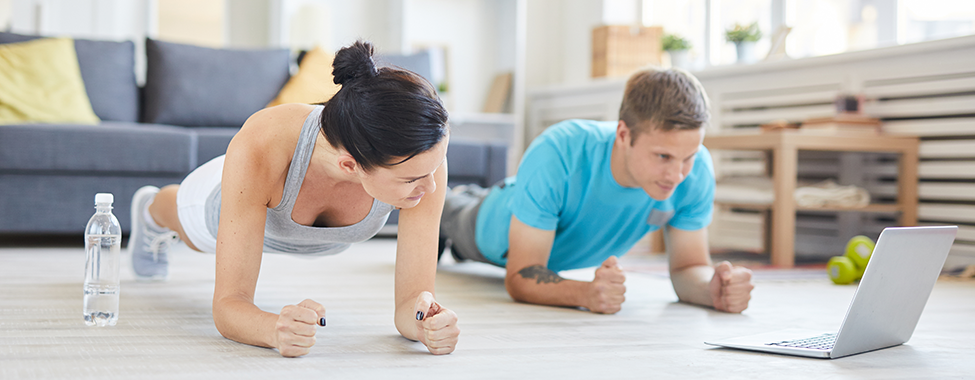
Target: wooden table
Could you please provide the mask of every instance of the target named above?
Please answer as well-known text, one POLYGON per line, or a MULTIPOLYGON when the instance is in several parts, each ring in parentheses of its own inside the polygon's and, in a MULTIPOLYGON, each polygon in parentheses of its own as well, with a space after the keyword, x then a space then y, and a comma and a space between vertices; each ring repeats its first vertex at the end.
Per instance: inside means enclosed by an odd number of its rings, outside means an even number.
POLYGON ((893 205, 874 204, 863 208, 817 208, 809 210, 876 212, 900 212, 900 225, 912 226, 917 224, 918 148, 918 138, 910 136, 868 135, 833 135, 811 134, 791 130, 758 134, 722 135, 707 135, 703 143, 709 150, 749 150, 770 151, 772 158, 772 180, 774 184, 774 200, 771 206, 771 243, 770 252, 772 265, 787 268, 795 266, 795 212, 806 208, 798 208, 794 199, 797 181, 798 150, 865 152, 891 152, 900 154, 897 203, 893 205))

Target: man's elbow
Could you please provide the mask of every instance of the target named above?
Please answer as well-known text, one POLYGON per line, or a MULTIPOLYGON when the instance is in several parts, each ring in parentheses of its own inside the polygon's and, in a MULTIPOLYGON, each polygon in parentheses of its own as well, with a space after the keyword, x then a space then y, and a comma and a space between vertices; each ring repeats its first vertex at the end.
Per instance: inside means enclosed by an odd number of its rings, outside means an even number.
POLYGON ((528 302, 525 297, 525 293, 521 283, 511 275, 507 275, 505 279, 505 287, 510 297, 514 300, 518 302, 528 302))

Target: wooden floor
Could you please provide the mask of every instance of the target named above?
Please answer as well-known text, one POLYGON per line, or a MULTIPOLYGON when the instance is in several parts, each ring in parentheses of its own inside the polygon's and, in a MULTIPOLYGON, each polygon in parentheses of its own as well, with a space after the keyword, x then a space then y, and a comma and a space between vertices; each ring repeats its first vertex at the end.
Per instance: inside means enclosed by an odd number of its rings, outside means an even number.
MULTIPOLYGON (((440 378, 464 379, 729 378, 846 378, 869 379, 924 378, 975 378, 975 282, 939 281, 912 339, 906 345, 834 360, 810 359, 706 347, 704 340, 801 326, 836 331, 856 287, 831 285, 823 276, 759 276, 750 309, 738 316, 678 303, 667 277, 644 270, 627 274, 627 301, 619 314, 606 316, 573 309, 536 306, 512 302, 503 289, 502 270, 481 264, 442 262, 437 280, 438 300, 458 313, 462 332, 457 351, 447 356, 429 356, 422 345, 398 336, 392 322, 394 239, 373 239, 337 256, 309 260, 281 255, 265 256, 256 301, 262 309, 278 312, 283 305, 311 297, 328 308, 328 326, 319 329, 318 342, 309 355, 295 359, 281 358, 277 351, 240 344, 220 337, 211 320, 214 256, 192 252, 180 245, 171 255, 171 281, 160 284, 136 283, 128 270, 123 273, 120 319, 116 328, 85 327, 81 316, 84 257, 83 248, 0 248, 0 379, 270 379, 299 377, 367 379, 440 378)), ((647 256, 626 256, 623 264, 650 269, 661 259, 647 256)), ((592 278, 591 269, 564 273, 568 278, 592 278)))

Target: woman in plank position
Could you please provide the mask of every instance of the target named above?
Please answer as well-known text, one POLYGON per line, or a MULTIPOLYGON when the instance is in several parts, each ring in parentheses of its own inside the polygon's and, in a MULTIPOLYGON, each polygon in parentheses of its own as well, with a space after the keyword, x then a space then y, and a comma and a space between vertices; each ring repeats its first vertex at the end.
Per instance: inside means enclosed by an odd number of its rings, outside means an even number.
POLYGON ((193 250, 216 253, 216 281, 213 300, 213 319, 223 336, 249 345, 277 348, 282 356, 304 356, 315 343, 316 324, 324 325, 325 307, 310 299, 283 307, 279 315, 261 310, 253 302, 263 251, 301 255, 331 255, 376 235, 394 208, 401 208, 395 269, 395 325, 404 338, 422 341, 433 355, 453 352, 459 336, 456 313, 438 304, 433 295, 437 261, 438 228, 446 190, 447 166, 445 158, 448 141, 447 114, 433 87, 421 77, 407 70, 375 67, 372 44, 360 41, 337 52, 333 65, 334 82, 342 87, 329 101, 319 105, 288 104, 261 110, 250 117, 232 140, 225 156, 218 157, 191 172, 181 184, 157 188, 149 185, 136 192, 132 206, 132 233, 128 247, 136 274, 140 279, 163 280, 168 276, 167 246, 181 239, 193 250))

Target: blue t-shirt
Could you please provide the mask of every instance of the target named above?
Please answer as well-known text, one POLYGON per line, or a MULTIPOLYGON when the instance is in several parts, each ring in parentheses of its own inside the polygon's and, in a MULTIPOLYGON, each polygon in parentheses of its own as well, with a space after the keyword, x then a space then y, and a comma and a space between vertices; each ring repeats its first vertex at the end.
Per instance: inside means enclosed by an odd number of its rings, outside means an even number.
POLYGON ((501 266, 506 264, 509 228, 512 214, 527 225, 544 230, 556 230, 548 265, 549 270, 557 271, 598 266, 611 255, 619 256, 625 253, 644 235, 666 224, 682 230, 699 230, 711 223, 715 183, 712 162, 708 151, 702 146, 697 154, 693 168, 668 199, 661 201, 653 200, 641 187, 627 188, 619 185, 613 177, 610 164, 617 123, 582 120, 570 120, 555 124, 534 140, 523 157, 516 176, 507 178, 503 188, 494 187, 482 203, 477 217, 475 236, 477 246, 485 258, 501 266))

